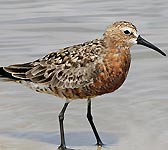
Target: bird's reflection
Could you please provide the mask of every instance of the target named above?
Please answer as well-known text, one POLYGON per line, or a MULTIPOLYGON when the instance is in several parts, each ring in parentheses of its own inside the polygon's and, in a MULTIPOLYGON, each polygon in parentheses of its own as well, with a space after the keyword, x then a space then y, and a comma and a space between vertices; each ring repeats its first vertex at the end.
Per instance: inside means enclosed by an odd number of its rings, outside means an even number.
POLYGON ((101 146, 97 146, 97 150, 102 150, 102 147, 101 146))

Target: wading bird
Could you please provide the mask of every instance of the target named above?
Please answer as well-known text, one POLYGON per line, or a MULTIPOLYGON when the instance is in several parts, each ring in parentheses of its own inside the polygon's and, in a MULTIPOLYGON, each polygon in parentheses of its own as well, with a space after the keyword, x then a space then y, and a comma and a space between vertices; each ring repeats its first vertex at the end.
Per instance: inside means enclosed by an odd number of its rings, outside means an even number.
POLYGON ((137 29, 132 23, 124 21, 120 21, 112 24, 113 25, 108 26, 105 32, 101 38, 89 41, 82 44, 75 45, 60 49, 56 52, 53 52, 40 59, 28 63, 12 65, 5 67, 0 67, 0 74, 1 78, 6 78, 21 84, 25 85, 38 92, 50 94, 66 99, 66 101, 59 115, 61 143, 58 149, 63 150, 70 150, 66 145, 64 135, 64 127, 63 122, 64 118, 64 114, 68 105, 72 100, 77 99, 87 99, 88 104, 87 109, 87 117, 90 124, 92 128, 97 141, 97 145, 101 147, 103 143, 100 137, 94 124, 93 119, 91 112, 91 99, 97 96, 112 92, 119 88, 122 85, 126 78, 129 70, 131 59, 130 51, 130 47, 135 44, 143 45, 156 51, 165 56, 167 55, 158 48, 144 39, 137 33, 137 29))

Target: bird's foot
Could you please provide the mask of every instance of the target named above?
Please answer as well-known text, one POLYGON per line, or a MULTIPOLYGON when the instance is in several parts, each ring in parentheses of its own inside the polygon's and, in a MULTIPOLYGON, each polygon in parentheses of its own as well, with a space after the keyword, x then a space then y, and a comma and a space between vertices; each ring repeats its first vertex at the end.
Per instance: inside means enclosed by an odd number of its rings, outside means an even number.
POLYGON ((96 145, 96 146, 101 147, 103 147, 105 145, 102 141, 98 141, 96 145))
POLYGON ((58 147, 58 150, 74 150, 76 149, 72 149, 65 147, 67 146, 62 146, 62 145, 58 147))

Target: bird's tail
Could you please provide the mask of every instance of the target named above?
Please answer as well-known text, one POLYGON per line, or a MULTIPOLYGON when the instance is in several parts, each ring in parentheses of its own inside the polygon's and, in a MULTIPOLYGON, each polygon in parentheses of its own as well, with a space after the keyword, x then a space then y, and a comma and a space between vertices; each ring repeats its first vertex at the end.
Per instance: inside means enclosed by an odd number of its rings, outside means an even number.
POLYGON ((21 64, 11 65, 7 67, 0 67, 0 78, 14 80, 28 80, 26 76, 26 72, 30 70, 32 67, 33 66, 29 65, 31 63, 27 63, 25 64, 21 64))
POLYGON ((0 78, 11 78, 12 79, 13 78, 11 74, 5 71, 3 67, 0 67, 0 78))

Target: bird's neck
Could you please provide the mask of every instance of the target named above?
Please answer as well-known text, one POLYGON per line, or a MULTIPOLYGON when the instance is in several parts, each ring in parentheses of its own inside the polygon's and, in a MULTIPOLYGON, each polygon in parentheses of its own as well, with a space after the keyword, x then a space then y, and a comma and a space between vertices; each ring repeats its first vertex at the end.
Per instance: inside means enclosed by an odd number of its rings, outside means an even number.
POLYGON ((114 39, 116 40, 108 38, 105 40, 105 41, 108 48, 111 49, 119 49, 117 50, 129 49, 130 47, 128 44, 123 41, 119 39, 120 40, 114 39))

